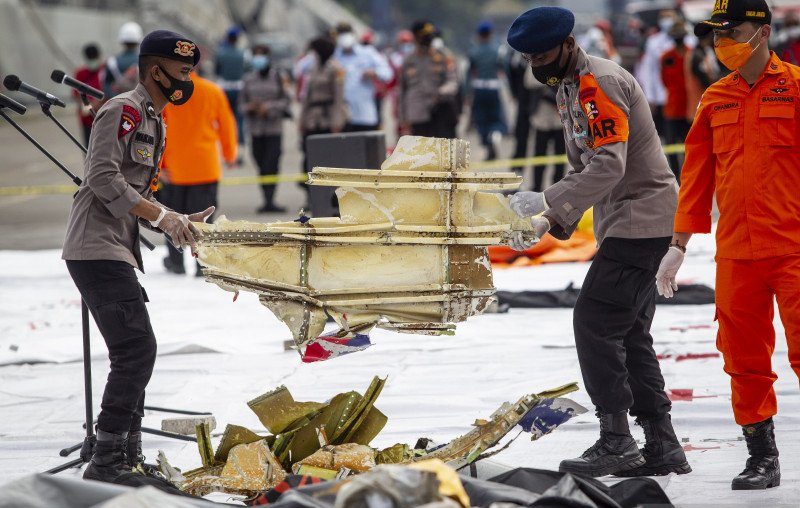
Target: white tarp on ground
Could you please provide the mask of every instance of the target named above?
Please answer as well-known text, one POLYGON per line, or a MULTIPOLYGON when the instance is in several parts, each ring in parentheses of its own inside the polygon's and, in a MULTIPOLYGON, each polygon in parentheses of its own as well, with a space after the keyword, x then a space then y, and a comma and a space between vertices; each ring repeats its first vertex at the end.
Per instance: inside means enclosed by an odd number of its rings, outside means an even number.
MULTIPOLYGON (((318 364, 301 364, 296 352, 283 352, 283 342, 291 335, 250 293, 232 303, 230 294, 191 276, 179 277, 163 273, 160 252, 144 254, 148 273, 140 278, 150 297, 149 308, 161 353, 186 351, 193 346, 209 352, 159 356, 148 394, 149 405, 213 411, 221 428, 228 422, 262 428, 244 402, 283 383, 301 400, 323 400, 343 390, 363 390, 374 375, 390 376, 377 404, 390 420, 373 445, 386 446, 399 442, 414 443, 421 435, 443 442, 467 431, 475 418, 485 418, 506 400, 581 379, 572 339, 571 309, 514 309, 508 314, 479 316, 461 324, 453 337, 412 336, 376 330, 369 350, 318 364)), ((0 366, 0 484, 62 463, 57 451, 82 439, 83 393, 80 319, 78 296, 57 251, 0 252, 0 364, 31 360, 62 362, 0 366)), ((680 307, 662 306, 657 311, 653 329, 657 353, 671 356, 661 362, 668 389, 686 390, 674 404, 673 419, 694 473, 660 479, 668 495, 678 504, 795 505, 800 495, 800 415, 799 383, 788 364, 784 334, 776 313, 778 337, 774 363, 781 414, 775 419, 783 473, 782 487, 765 492, 731 492, 729 480, 743 468, 747 450, 731 414, 729 385, 720 358, 682 360, 679 355, 716 353, 713 305, 680 307)), ((591 413, 574 419, 534 444, 522 437, 496 458, 508 465, 556 469, 561 458, 577 456, 595 440, 599 426, 591 413)), ((573 280, 579 286, 589 264, 563 264, 495 271, 495 285, 503 290, 561 289, 573 280)), ((713 285, 713 240, 696 236, 679 279, 713 285)), ((187 469, 200 465, 195 444, 146 435, 145 454, 152 459, 161 448, 175 466, 187 469)), ((107 369, 102 340, 93 324, 94 390, 97 409, 107 369)), ((144 424, 157 428, 165 414, 148 413, 144 424)), ((586 407, 593 407, 583 391, 571 396, 586 407)))

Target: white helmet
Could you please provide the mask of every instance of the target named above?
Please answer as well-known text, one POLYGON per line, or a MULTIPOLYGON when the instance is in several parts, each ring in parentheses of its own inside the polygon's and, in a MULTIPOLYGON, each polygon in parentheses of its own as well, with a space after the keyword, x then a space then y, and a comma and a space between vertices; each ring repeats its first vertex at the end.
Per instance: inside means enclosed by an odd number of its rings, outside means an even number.
POLYGON ((123 24, 118 33, 118 42, 121 44, 131 43, 132 44, 140 44, 143 38, 143 32, 141 27, 138 23, 130 21, 123 24))

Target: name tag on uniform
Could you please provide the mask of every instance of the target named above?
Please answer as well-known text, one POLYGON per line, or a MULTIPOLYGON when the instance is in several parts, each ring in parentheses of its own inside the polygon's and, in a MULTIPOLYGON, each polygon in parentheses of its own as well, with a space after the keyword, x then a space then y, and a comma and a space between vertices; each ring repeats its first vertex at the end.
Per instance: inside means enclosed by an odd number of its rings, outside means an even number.
POLYGON ((155 141, 153 136, 142 132, 137 132, 135 135, 135 139, 136 141, 145 143, 153 146, 155 141))

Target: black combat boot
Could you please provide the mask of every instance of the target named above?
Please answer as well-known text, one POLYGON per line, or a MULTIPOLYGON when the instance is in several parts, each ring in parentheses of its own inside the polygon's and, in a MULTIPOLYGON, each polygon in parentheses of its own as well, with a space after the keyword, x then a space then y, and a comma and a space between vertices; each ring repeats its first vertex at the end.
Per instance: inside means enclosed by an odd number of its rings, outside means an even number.
POLYGON ((109 483, 121 483, 126 484, 132 473, 126 455, 128 433, 115 434, 98 429, 96 442, 91 460, 83 475, 83 479, 94 480, 109 483))
POLYGON ((136 470, 148 476, 161 477, 158 467, 152 464, 145 463, 145 458, 142 452, 142 435, 141 431, 131 431, 128 437, 126 454, 129 466, 132 470, 136 470))
POLYGON ((693 471, 688 463, 683 449, 675 434, 671 421, 671 416, 667 414, 659 418, 650 419, 638 418, 637 422, 643 429, 645 436, 645 445, 641 452, 645 460, 645 465, 616 473, 616 476, 625 477, 650 476, 662 476, 670 473, 685 474, 693 471))
POLYGON ((745 437, 750 457, 747 460, 745 470, 732 480, 732 490, 760 490, 779 486, 781 477, 778 457, 779 453, 775 442, 773 418, 764 421, 743 427, 743 433, 745 437))
POLYGON ((597 477, 617 473, 644 465, 645 460, 639 451, 635 441, 630 433, 627 417, 627 411, 610 414, 598 414, 600 421, 600 439, 578 458, 565 460, 560 463, 559 471, 593 477, 597 477))

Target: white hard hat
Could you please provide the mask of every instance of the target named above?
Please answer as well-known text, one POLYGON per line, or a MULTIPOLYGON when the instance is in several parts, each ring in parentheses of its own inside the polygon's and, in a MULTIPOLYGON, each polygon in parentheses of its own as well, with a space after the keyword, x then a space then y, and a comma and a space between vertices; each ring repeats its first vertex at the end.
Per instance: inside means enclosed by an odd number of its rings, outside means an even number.
POLYGON ((140 44, 143 38, 143 32, 141 26, 135 22, 126 22, 121 27, 118 34, 118 41, 120 44, 131 43, 140 44))

